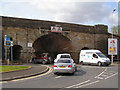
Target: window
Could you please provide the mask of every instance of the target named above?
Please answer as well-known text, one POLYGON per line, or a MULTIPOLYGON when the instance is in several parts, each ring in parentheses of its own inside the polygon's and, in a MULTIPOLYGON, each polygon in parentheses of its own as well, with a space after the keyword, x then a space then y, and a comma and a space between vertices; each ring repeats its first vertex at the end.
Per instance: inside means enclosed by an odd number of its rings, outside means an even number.
POLYGON ((62 55, 61 58, 71 58, 70 55, 62 55))
POLYGON ((95 58, 97 58, 99 57, 95 54, 93 54, 94 59, 95 58))
POLYGON ((106 58, 107 58, 103 53, 97 52, 96 53, 99 57, 106 58))
POLYGON ((57 63, 71 63, 71 60, 58 60, 57 63))

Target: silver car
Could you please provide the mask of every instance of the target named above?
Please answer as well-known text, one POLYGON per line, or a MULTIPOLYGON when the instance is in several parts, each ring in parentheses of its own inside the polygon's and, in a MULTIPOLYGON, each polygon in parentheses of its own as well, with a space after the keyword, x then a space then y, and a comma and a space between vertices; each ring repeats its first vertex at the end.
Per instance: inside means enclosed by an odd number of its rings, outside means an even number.
POLYGON ((54 63, 54 74, 61 73, 69 73, 74 74, 74 73, 77 69, 77 67, 73 60, 74 59, 66 58, 60 58, 62 59, 58 59, 57 62, 54 63))

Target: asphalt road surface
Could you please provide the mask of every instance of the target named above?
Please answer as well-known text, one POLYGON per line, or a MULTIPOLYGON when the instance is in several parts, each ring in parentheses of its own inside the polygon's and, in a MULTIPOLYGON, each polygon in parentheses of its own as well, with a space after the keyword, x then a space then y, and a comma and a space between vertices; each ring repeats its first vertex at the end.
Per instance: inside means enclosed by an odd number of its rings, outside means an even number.
MULTIPOLYGON (((78 65, 77 64, 78 68, 77 72, 73 75, 68 74, 64 74, 54 75, 52 71, 48 74, 41 76, 35 77, 33 78, 20 80, 8 82, 3 83, 2 88, 63 88, 61 89, 68 88, 118 88, 118 68, 117 64, 116 66, 109 65, 111 66, 106 67, 90 66, 86 65, 80 66, 82 65, 78 65)), ((53 65, 49 65, 49 66, 53 68, 53 65)))

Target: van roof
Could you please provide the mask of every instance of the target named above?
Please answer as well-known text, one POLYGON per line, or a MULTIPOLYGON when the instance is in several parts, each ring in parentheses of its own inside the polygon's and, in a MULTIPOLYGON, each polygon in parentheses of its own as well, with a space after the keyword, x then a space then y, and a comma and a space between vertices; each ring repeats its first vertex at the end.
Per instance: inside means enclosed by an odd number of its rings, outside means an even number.
POLYGON ((57 54, 60 55, 71 55, 67 53, 62 53, 64 54, 57 54))
POLYGON ((96 50, 80 50, 83 52, 100 52, 102 51, 96 50))

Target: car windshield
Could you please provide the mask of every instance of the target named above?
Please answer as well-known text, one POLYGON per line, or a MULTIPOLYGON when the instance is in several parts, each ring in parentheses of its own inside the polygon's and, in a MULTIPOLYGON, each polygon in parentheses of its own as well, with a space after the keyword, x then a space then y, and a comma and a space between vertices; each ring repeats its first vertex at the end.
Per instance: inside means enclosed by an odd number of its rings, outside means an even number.
POLYGON ((99 57, 106 58, 107 58, 104 54, 96 52, 96 53, 99 57))
POLYGON ((71 63, 71 61, 69 60, 58 60, 57 63, 71 63))
POLYGON ((70 55, 62 55, 61 58, 70 58, 70 55))

